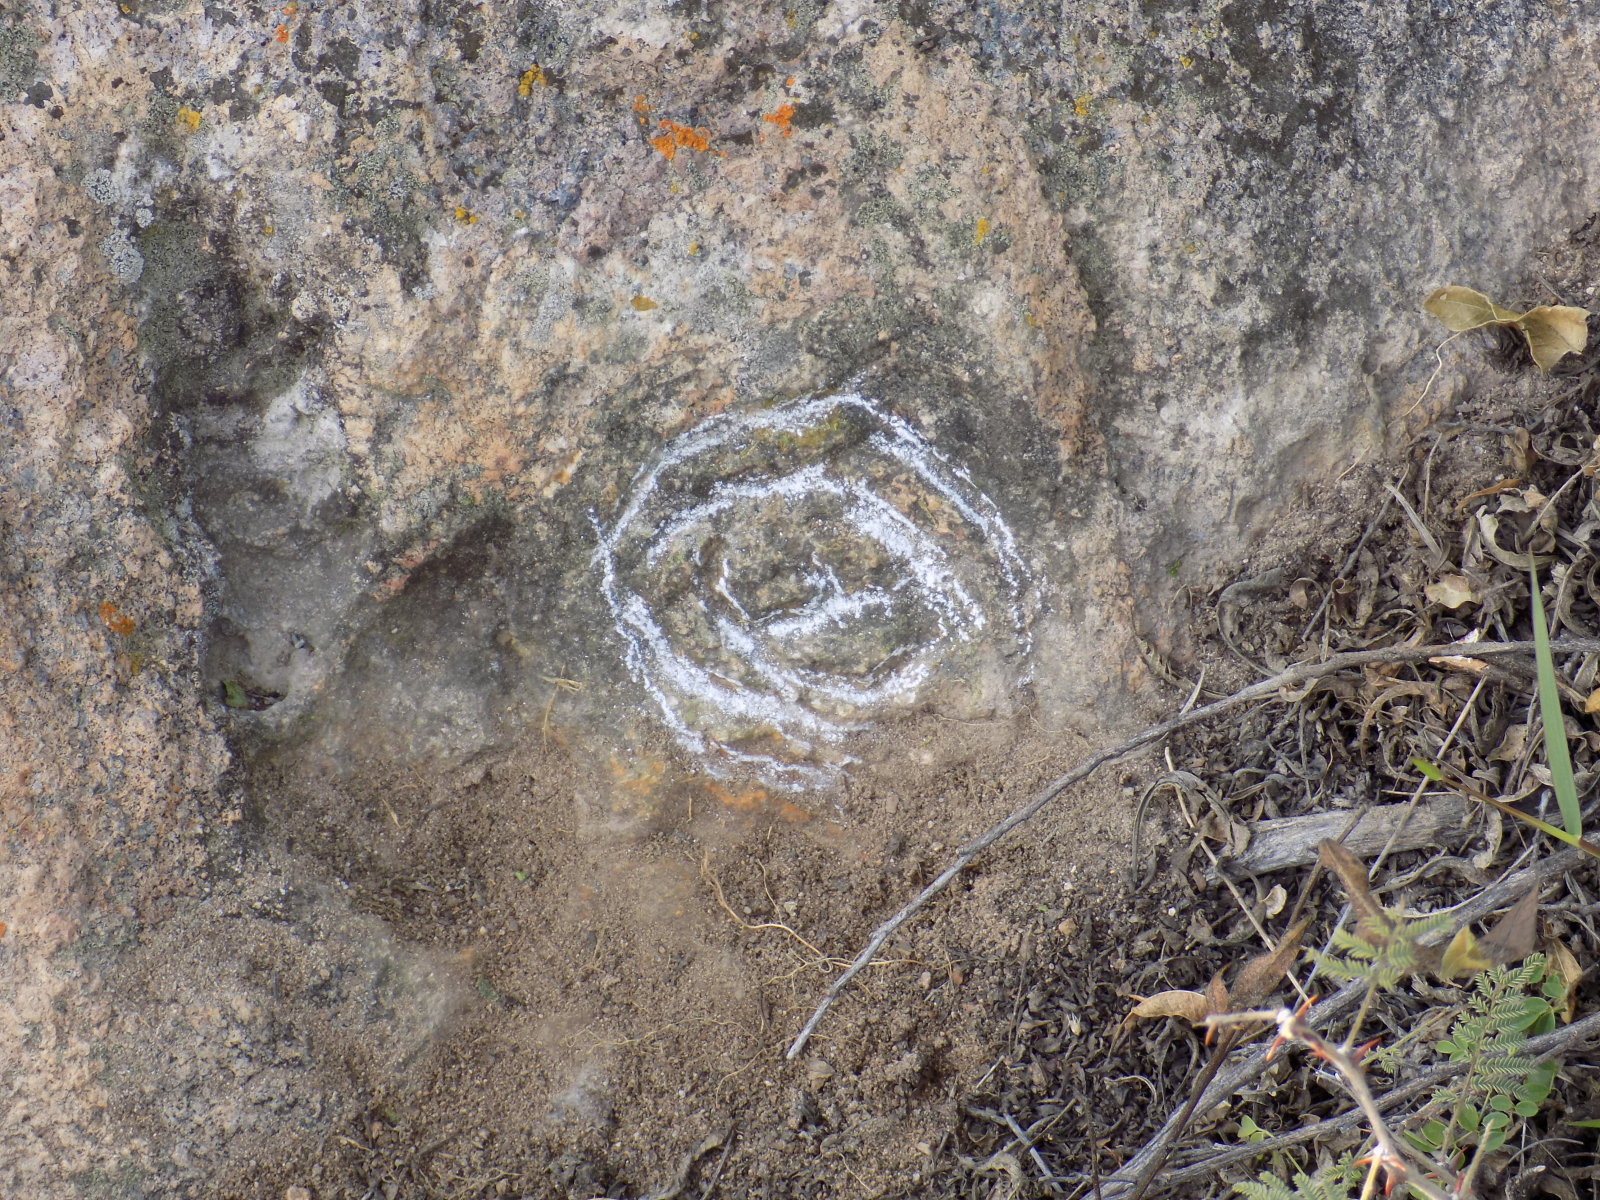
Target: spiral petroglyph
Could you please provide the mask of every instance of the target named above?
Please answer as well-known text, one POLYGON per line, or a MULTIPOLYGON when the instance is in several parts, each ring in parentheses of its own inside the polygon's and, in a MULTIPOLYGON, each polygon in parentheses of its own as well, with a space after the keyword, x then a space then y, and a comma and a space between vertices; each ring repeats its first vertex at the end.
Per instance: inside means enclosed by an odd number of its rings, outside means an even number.
POLYGON ((625 646, 628 666, 677 738, 716 774, 746 772, 770 786, 794 788, 837 782, 851 759, 848 740, 874 720, 921 704, 932 682, 955 671, 992 678, 998 662, 1012 684, 1024 673, 1033 589, 1012 534, 991 499, 905 421, 858 394, 841 394, 712 418, 670 442, 637 474, 610 527, 600 526, 596 560, 603 592, 625 646))

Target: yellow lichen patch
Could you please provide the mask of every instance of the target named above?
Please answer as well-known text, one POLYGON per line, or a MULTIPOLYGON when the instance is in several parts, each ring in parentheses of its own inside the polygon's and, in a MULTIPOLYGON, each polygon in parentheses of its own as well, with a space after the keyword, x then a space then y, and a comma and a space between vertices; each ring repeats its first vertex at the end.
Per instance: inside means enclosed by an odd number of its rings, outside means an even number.
POLYGON ((609 766, 618 790, 634 796, 647 797, 655 792, 665 772, 665 763, 658 759, 648 758, 625 763, 616 755, 611 755, 609 766))
POLYGON ((974 245, 981 245, 987 237, 990 227, 990 223, 986 217, 979 217, 976 221, 974 239, 974 245))
POLYGON ((1180 55, 1178 61, 1181 68, 1186 70, 1193 66, 1193 60, 1191 56, 1184 55, 1180 55))
POLYGON ((454 216, 457 221, 466 224, 475 224, 478 220, 478 216, 465 206, 458 205, 454 210, 454 216))
POLYGON ((549 476, 547 481, 540 492, 541 496, 548 498, 571 481, 574 471, 585 454, 581 446, 569 452, 554 471, 549 476))
POLYGON ((792 135, 791 122, 797 107, 792 103, 784 103, 774 113, 763 114, 763 121, 778 126, 784 138, 788 138, 792 135))
POLYGON ((179 126, 192 133, 198 130, 203 116, 200 111, 185 105, 177 109, 176 120, 179 126))
POLYGON ((630 301, 631 306, 634 310, 642 312, 656 309, 658 306, 657 302, 643 295, 635 295, 630 301))
POLYGON ((118 606, 109 601, 105 601, 100 604, 98 612, 101 621, 108 630, 123 636, 133 634, 137 624, 129 617, 122 613, 118 606))
POLYGON ((658 126, 666 132, 657 137, 650 139, 650 144, 669 160, 674 158, 677 150, 681 148, 705 152, 709 150, 710 130, 703 127, 691 127, 678 124, 669 120, 661 120, 658 126))
POLYGON ((707 793, 712 799, 727 808, 740 812, 773 811, 780 820, 791 823, 800 823, 812 820, 814 814, 787 801, 774 802, 773 797, 763 788, 755 787, 747 791, 735 792, 714 782, 706 782, 704 786, 707 793))
POLYGON ((1075 115, 1080 118, 1089 116, 1092 97, 1089 93, 1084 93, 1075 98, 1073 106, 1075 115))
POLYGON ((549 86, 548 80, 541 67, 536 64, 527 69, 519 78, 518 89, 518 95, 525 98, 530 96, 535 86, 545 87, 549 86))

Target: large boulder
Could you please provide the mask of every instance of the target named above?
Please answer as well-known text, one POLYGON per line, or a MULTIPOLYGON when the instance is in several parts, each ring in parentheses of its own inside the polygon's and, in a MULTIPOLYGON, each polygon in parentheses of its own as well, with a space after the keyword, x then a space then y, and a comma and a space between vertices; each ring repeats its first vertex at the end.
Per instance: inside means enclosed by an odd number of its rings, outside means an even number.
MULTIPOLYGON (((1589 216, 1600 171, 1597 12, 1585 4, 914 4, 284 4, 127 0, 115 5, 14 4, 0 14, 0 658, 1 980, 5 1069, 0 1189, 45 1197, 114 1182, 130 1193, 223 1178, 348 1114, 362 1079, 412 1071, 471 992, 459 947, 396 935, 342 874, 349 793, 398 830, 402 792, 369 783, 412 775, 427 795, 477 786, 530 744, 563 757, 539 803, 576 805, 598 846, 662 830, 679 801, 847 824, 862 794, 921 795, 943 770, 1047 727, 1099 738, 1137 711, 1135 625, 1163 632, 1174 587, 1213 584, 1312 486, 1326 489, 1452 396, 1416 304, 1431 286, 1458 281, 1502 295, 1533 253, 1589 216)), ((360 863, 392 875, 411 852, 395 845, 360 863)), ((496 822, 519 819, 492 788, 479 802, 496 822)))

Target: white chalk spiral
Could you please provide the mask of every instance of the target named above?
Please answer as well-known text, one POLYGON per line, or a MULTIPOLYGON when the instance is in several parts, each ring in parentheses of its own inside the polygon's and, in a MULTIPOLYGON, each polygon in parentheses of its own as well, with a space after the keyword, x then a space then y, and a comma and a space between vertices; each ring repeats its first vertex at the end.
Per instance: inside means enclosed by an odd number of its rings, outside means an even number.
POLYGON ((671 441, 636 475, 610 527, 600 525, 596 563, 629 669, 679 741, 718 775, 746 773, 773 787, 793 789, 836 783, 851 760, 843 743, 875 717, 909 709, 955 649, 991 638, 1009 661, 1020 664, 1027 651, 1032 586, 1010 530, 992 501, 906 422, 858 394, 840 394, 711 418, 671 441))

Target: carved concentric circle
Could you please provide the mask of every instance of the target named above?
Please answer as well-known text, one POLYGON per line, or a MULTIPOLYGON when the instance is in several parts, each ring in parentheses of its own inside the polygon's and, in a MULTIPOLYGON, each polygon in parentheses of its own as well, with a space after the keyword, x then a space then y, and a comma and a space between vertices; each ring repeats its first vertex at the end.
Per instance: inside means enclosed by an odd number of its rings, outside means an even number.
POLYGON ((942 672, 973 669, 970 652, 978 649, 1018 677, 1027 652, 1032 588, 1012 534, 988 496, 906 422, 857 394, 840 394, 713 418, 670 442, 637 474, 610 528, 600 527, 596 560, 603 592, 626 648, 627 664, 679 741, 717 774, 747 773, 772 787, 797 788, 837 782, 850 760, 848 739, 875 719, 912 708, 942 672))

